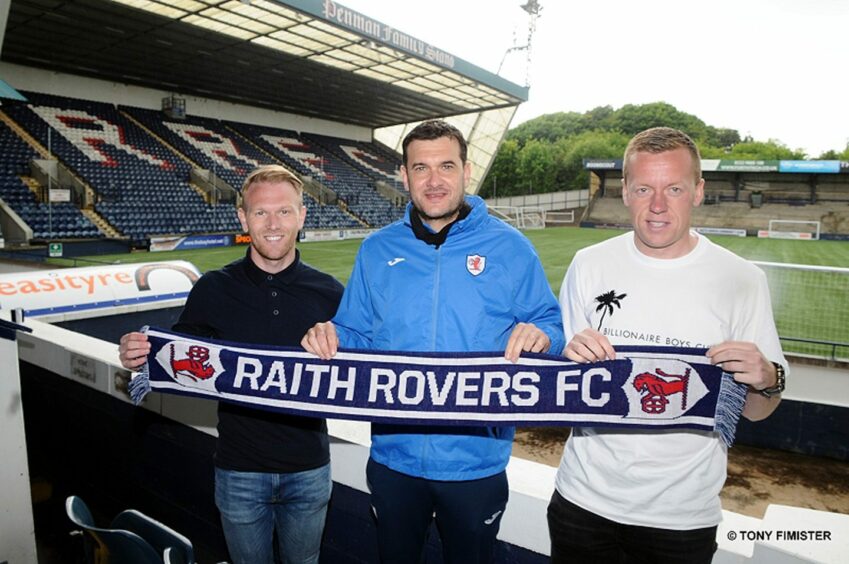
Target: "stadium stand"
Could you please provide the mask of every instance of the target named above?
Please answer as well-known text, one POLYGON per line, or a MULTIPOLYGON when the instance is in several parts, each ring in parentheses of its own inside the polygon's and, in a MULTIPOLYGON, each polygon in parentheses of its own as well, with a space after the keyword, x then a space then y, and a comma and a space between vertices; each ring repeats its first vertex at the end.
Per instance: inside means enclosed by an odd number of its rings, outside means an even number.
MULTIPOLYGON (((177 121, 156 110, 110 104, 26 91, 29 103, 13 103, 4 107, 8 117, 45 148, 94 193, 94 209, 117 233, 139 242, 156 235, 234 232, 241 231, 232 202, 212 203, 190 184, 192 168, 209 170, 229 188, 238 191, 247 173, 258 165, 278 162, 325 187, 317 196, 308 190, 304 193, 308 211, 305 229, 380 227, 401 218, 407 201, 399 175, 400 158, 380 144, 194 116, 177 121)), ((33 238, 81 238, 105 236, 80 210, 86 202, 54 204, 50 210, 17 176, 28 173, 29 162, 39 154, 3 123, 0 139, 4 152, 0 165, 9 174, 0 178, 0 195, 33 230, 33 238)))
MULTIPOLYGON (((332 190, 336 187, 333 176, 324 174, 324 163, 327 159, 322 153, 303 140, 297 132, 262 126, 229 122, 227 126, 242 136, 247 138, 305 179, 314 179, 332 190)), ((305 224, 305 228, 319 229, 324 228, 346 228, 363 227, 361 223, 340 209, 336 204, 337 194, 334 189, 332 201, 320 201, 305 191, 305 202, 309 210, 305 224)))
POLYGON ((4 123, 0 121, 0 189, 0 196, 33 231, 33 238, 39 239, 51 237, 64 238, 90 238, 103 236, 99 230, 72 203, 66 202, 52 204, 42 203, 22 179, 30 174, 30 161, 41 156, 4 123))
MULTIPOLYGON (((192 167, 209 170, 228 187, 238 191, 248 171, 261 164, 282 163, 306 178, 315 180, 333 191, 327 201, 305 192, 305 202, 309 210, 305 229, 379 227, 401 218, 406 200, 400 192, 390 201, 377 190, 378 181, 397 189, 400 184, 398 157, 376 144, 323 136, 302 134, 288 130, 188 116, 183 120, 170 119, 159 111, 95 102, 27 91, 29 104, 18 103, 5 107, 8 115, 74 174, 95 191, 97 212, 122 235, 141 242, 152 235, 230 232, 241 231, 231 203, 210 204, 189 183, 192 167)), ((52 237, 90 237, 103 235, 71 203, 54 206, 58 221, 52 237)), ((41 218, 43 209, 25 187, 19 188, 3 188, 13 202, 25 201, 28 207, 20 209, 22 219, 32 224, 35 238, 49 236, 41 218)), ((8 128, 4 128, 4 145, 28 147, 8 128)), ((30 148, 21 162, 25 163, 37 154, 30 148)))
MULTIPOLYGON (((309 143, 305 137, 293 131, 230 122, 226 123, 213 119, 190 116, 184 121, 168 120, 159 112, 135 108, 123 108, 126 112, 202 166, 211 170, 235 189, 239 188, 249 170, 257 165, 280 161, 303 176, 314 179, 332 189, 350 212, 369 226, 381 226, 401 217, 403 211, 400 206, 395 206, 380 195, 374 187, 374 182, 316 144, 309 143)), ((309 208, 319 207, 317 213, 308 214, 307 228, 331 227, 362 227, 359 223, 334 206, 307 196, 309 208)))
POLYGON ((121 110, 165 141, 200 167, 210 170, 234 189, 239 190, 247 174, 254 168, 261 165, 274 163, 273 159, 243 138, 225 127, 220 121, 196 116, 188 116, 181 120, 167 118, 162 112, 122 106, 121 110))
MULTIPOLYGON (((3 107, 6 114, 95 192, 94 210, 122 235, 138 241, 157 235, 236 232, 240 229, 232 203, 212 203, 189 183, 192 167, 208 170, 237 191, 249 170, 260 164, 279 162, 293 169, 308 181, 320 183, 324 188, 306 192, 307 229, 378 227, 401 218, 407 198, 401 190, 400 159, 382 144, 188 115, 185 120, 169 119, 161 111, 27 92, 30 103, 10 103, 3 107)), ((697 226, 739 228, 751 231, 767 229, 771 219, 821 221, 824 233, 849 233, 849 191, 841 179, 825 177, 815 188, 804 178, 776 174, 744 179, 707 175, 705 204, 693 214, 697 226)), ((96 238, 105 235, 78 209, 84 202, 46 204, 25 182, 31 160, 39 153, 5 124, 0 124, 0 195, 33 231, 33 238, 96 238)), ((605 196, 594 202, 588 222, 628 224, 627 210, 621 208, 617 186, 606 185, 605 196)))
MULTIPOLYGON (((716 173, 706 174, 705 197, 704 204, 693 210, 693 225, 700 227, 743 229, 750 234, 769 229, 770 220, 821 222, 823 235, 849 235, 849 187, 845 178, 837 175, 820 175, 813 190, 808 179, 790 178, 788 174, 782 178, 776 175, 752 176, 735 186, 735 179, 729 175, 722 177, 716 173)), ((583 220, 590 223, 628 226, 630 222, 628 211, 622 204, 621 189, 618 179, 609 179, 605 185, 603 196, 595 198, 583 220)))
POLYGON ((340 155, 348 159, 350 163, 372 177, 389 183, 398 190, 404 190, 399 170, 401 163, 399 159, 387 149, 376 143, 368 143, 358 142, 354 144, 347 143, 342 139, 338 146, 341 151, 340 155))
POLYGON ((120 113, 113 105, 35 93, 26 93, 31 104, 14 104, 6 107, 7 114, 51 152, 74 174, 93 189, 96 195, 95 210, 122 234, 136 241, 158 234, 201 233, 236 231, 240 228, 232 205, 209 205, 187 182, 190 166, 170 149, 120 113))
POLYGON ((339 196, 348 203, 349 208, 373 225, 383 225, 402 218, 405 200, 390 202, 379 193, 376 187, 376 181, 383 181, 395 187, 400 183, 400 176, 397 171, 400 162, 397 158, 385 160, 345 140, 316 134, 303 134, 304 138, 325 149, 327 161, 326 168, 341 181, 336 183, 339 196))
MULTIPOLYGON (((395 205, 379 194, 375 186, 376 179, 368 176, 355 168, 338 155, 344 151, 337 147, 337 152, 333 151, 324 140, 334 138, 298 133, 293 131, 243 124, 230 123, 229 126, 249 138, 303 176, 314 179, 331 189, 336 197, 343 202, 346 209, 370 226, 380 227, 398 219, 404 214, 402 205, 395 205)), ((337 140, 353 146, 356 142, 345 140, 337 140)), ((373 173, 382 181, 386 175, 373 173)), ((322 205, 322 214, 327 206, 322 205)))
MULTIPOLYGON (((693 210, 693 225, 700 227, 743 229, 752 232, 767 230, 771 219, 806 221, 821 221, 823 233, 849 233, 849 206, 836 207, 831 203, 807 204, 803 206, 784 203, 767 203, 758 208, 753 208, 749 202, 723 202, 719 205, 703 205, 693 210)), ((608 195, 595 201, 588 221, 600 224, 622 225, 626 226, 631 223, 627 208, 623 205, 620 197, 612 197, 608 195)))

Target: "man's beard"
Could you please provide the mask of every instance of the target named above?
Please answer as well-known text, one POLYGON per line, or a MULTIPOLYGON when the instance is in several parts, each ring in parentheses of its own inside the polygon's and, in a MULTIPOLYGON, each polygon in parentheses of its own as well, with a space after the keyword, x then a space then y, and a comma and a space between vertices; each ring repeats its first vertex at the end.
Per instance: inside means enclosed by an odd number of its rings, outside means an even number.
POLYGON ((413 209, 419 216, 424 222, 430 221, 446 219, 454 217, 458 214, 464 203, 464 199, 461 199, 455 208, 442 214, 434 216, 429 215, 420 209, 413 202, 413 209))

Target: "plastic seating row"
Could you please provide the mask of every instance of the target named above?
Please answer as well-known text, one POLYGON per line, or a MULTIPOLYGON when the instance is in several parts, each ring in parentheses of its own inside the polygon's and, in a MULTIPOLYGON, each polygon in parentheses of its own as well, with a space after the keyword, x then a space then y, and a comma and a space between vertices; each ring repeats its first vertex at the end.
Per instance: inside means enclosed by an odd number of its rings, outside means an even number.
MULTIPOLYGON (((194 126, 214 144, 220 136, 238 149, 236 154, 226 156, 230 167, 225 167, 176 133, 177 129, 166 125, 167 120, 160 112, 46 95, 35 94, 30 97, 31 105, 17 104, 15 120, 29 124, 26 128, 38 138, 44 138, 49 128, 47 122, 32 110, 31 106, 43 105, 61 109, 61 115, 80 119, 62 130, 69 138, 53 133, 53 151, 100 194, 104 203, 135 201, 138 193, 148 193, 138 199, 149 204, 165 200, 174 210, 181 210, 188 203, 203 201, 185 182, 189 165, 123 114, 125 112, 165 139, 173 146, 236 187, 240 186, 246 172, 258 162, 270 160, 268 155, 257 149, 254 143, 290 166, 280 151, 270 150, 259 141, 261 131, 295 139, 305 147, 312 144, 312 152, 320 163, 319 176, 324 172, 323 182, 338 192, 348 203, 348 209, 373 225, 380 225, 401 216, 403 210, 397 209, 375 191, 372 176, 352 165, 341 148, 343 144, 364 149, 362 143, 336 138, 298 134, 292 131, 223 122, 216 120, 191 116, 184 122, 194 126), (97 144, 97 151, 105 160, 95 161, 78 146, 96 131, 104 129, 98 120, 106 121, 106 129, 113 126, 121 129, 123 142, 142 152, 174 165, 171 169, 154 164, 142 157, 108 143, 97 144), (329 150, 319 145, 318 138, 329 150), (189 195, 178 195, 181 190, 189 195)), ((321 222, 342 227, 360 225, 335 206, 322 206, 321 222)), ((368 153, 376 157, 375 162, 391 162, 376 149, 368 153)), ((313 172, 301 162, 300 174, 313 172)), ((122 218, 115 220, 108 218, 120 230, 122 218)), ((143 211, 132 205, 133 212, 143 211)))
POLYGON ((90 510, 83 500, 77 496, 69 496, 66 501, 66 512, 71 522, 80 528, 85 540, 84 553, 88 562, 99 564, 195 564, 194 546, 189 539, 162 523, 136 510, 128 509, 116 515, 107 528, 97 526, 90 510))

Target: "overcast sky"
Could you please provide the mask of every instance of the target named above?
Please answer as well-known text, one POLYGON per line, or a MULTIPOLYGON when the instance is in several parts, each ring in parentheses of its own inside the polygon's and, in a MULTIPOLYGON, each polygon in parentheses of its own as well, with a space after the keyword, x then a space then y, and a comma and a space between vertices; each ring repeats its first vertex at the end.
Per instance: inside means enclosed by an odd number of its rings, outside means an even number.
MULTIPOLYGON (((678 0, 538 0, 542 8, 533 40, 529 73, 530 99, 520 107, 511 126, 546 113, 565 111, 584 112, 597 106, 635 104, 665 101, 713 126, 733 128, 758 140, 775 139, 794 149, 801 148, 814 158, 827 149, 843 150, 849 141, 849 0, 715 0, 706 3, 678 0)), ((508 48, 527 43, 527 15, 520 7, 526 0, 345 0, 338 2, 492 72, 497 71, 508 48)), ((500 74, 519 84, 525 84, 525 53, 508 54, 500 74)))

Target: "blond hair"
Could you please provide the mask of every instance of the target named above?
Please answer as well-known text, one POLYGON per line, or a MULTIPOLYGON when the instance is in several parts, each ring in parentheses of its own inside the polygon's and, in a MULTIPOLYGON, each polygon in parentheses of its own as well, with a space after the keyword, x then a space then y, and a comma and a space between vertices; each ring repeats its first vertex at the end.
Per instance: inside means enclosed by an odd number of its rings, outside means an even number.
POLYGON ((241 195, 239 206, 245 210, 245 201, 247 193, 253 185, 266 182, 273 183, 290 183, 298 194, 299 200, 299 204, 303 206, 303 183, 300 178, 288 169, 281 165, 273 164, 260 166, 249 173, 245 179, 241 189, 241 195))
POLYGON ((693 140, 685 133, 677 129, 666 127, 655 127, 643 131, 635 135, 629 142, 626 148, 623 159, 623 181, 627 182, 627 176, 630 158, 636 154, 642 152, 657 154, 682 148, 687 149, 691 156, 696 184, 701 178, 701 158, 698 148, 693 140))

